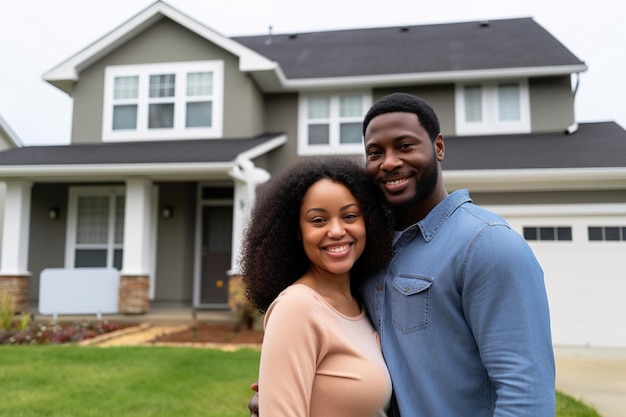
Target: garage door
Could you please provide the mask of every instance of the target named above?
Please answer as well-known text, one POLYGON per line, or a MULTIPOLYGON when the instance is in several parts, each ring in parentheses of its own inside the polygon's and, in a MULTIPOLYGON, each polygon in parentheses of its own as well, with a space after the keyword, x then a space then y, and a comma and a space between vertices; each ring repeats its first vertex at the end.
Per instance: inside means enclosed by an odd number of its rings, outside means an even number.
POLYGON ((610 204, 606 205, 495 206, 487 207, 503 216, 517 232, 525 236, 544 269, 546 285, 550 304, 553 339, 555 345, 610 347, 626 347, 626 204, 610 204))

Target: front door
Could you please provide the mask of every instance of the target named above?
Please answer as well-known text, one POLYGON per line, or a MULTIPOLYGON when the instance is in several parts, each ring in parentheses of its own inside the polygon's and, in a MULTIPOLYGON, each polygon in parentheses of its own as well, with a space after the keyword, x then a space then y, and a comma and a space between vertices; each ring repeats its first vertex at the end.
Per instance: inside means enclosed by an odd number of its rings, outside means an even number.
POLYGON ((203 205, 202 213, 201 262, 200 285, 199 292, 200 300, 199 307, 227 308, 228 284, 228 272, 231 268, 232 236, 233 218, 232 205, 203 205))

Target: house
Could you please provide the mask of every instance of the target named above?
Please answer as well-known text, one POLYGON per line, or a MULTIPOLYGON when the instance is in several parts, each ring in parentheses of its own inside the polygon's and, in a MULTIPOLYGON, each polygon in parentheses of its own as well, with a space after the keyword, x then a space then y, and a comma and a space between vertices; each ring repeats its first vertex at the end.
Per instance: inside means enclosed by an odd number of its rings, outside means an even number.
POLYGON ((363 159, 361 120, 372 102, 391 92, 404 91, 425 98, 438 112, 447 149, 443 172, 448 189, 469 188, 475 202, 502 214, 529 242, 544 267, 551 308, 555 343, 569 345, 626 346, 626 334, 614 330, 626 325, 626 304, 619 299, 626 288, 626 273, 620 261, 626 256, 626 130, 612 122, 577 124, 574 113, 577 85, 588 66, 531 18, 303 33, 226 37, 159 0, 45 74, 44 80, 73 98, 71 144, 64 146, 28 146, 0 152, 0 178, 8 185, 3 237, 5 244, 0 265, 0 279, 29 283, 20 293, 23 305, 37 300, 41 271, 47 268, 115 267, 121 272, 119 311, 140 315, 156 304, 190 305, 199 309, 226 309, 229 278, 237 275, 237 256, 247 211, 253 203, 256 188, 294 159, 320 155, 348 155, 363 159))

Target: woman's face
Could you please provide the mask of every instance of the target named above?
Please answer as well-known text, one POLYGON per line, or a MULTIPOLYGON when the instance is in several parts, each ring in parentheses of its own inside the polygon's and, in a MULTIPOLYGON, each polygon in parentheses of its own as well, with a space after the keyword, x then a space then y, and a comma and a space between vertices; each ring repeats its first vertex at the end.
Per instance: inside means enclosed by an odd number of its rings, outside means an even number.
POLYGON ((305 194, 300 209, 300 230, 304 250, 314 269, 325 271, 335 274, 343 274, 349 272, 353 265, 363 252, 366 241, 366 233, 365 222, 358 202, 346 186, 328 179, 322 179, 311 186, 305 194))

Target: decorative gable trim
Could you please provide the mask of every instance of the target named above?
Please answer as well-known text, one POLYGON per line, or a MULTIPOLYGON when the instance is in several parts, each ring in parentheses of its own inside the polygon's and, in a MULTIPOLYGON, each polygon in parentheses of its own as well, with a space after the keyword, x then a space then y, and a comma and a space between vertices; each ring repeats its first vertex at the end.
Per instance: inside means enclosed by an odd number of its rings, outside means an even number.
POLYGON ((70 95, 72 84, 78 80, 80 71, 89 66, 156 23, 164 17, 172 20, 218 46, 239 57, 239 69, 244 72, 251 71, 265 71, 277 69, 277 64, 258 53, 243 45, 214 31, 197 21, 182 13, 161 1, 158 1, 111 32, 87 47, 45 74, 43 79, 70 95))

